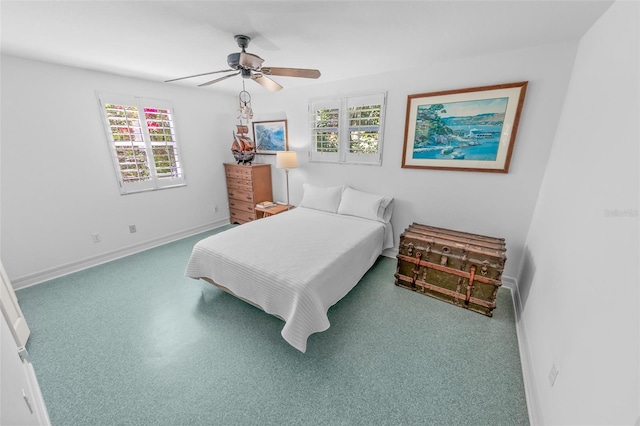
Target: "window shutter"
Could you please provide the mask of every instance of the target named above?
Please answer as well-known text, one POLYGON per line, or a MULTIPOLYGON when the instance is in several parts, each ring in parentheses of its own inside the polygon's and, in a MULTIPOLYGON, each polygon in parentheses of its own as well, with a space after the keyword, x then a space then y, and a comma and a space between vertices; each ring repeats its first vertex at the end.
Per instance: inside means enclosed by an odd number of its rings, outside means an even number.
POLYGON ((309 107, 310 151, 310 161, 316 161, 380 165, 382 157, 383 127, 385 109, 386 93, 370 95, 345 97, 340 99, 325 99, 311 101, 309 107))
POLYGON ((345 147, 345 161, 351 163, 376 164, 381 164, 382 132, 382 126, 384 115, 385 94, 374 95, 354 97, 350 97, 346 99, 346 120, 348 124, 348 132, 347 139, 348 147, 345 147))
POLYGON ((341 128, 340 123, 341 119, 340 115, 341 103, 339 99, 334 100, 327 100, 311 103, 309 111, 310 121, 309 125, 310 129, 310 160, 315 161, 337 162, 339 159, 340 132, 341 128))
POLYGON ((121 194, 185 185, 184 173, 178 149, 173 120, 173 114, 171 104, 165 101, 113 94, 99 94, 100 103, 103 111, 108 139, 120 188, 121 194))

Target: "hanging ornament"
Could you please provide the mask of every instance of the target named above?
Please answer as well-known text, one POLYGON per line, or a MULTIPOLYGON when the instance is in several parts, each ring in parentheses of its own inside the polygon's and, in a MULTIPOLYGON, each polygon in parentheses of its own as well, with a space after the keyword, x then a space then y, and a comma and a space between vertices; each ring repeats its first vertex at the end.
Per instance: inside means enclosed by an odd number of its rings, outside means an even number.
POLYGON ((238 164, 251 164, 256 154, 255 145, 248 135, 249 130, 248 125, 248 121, 252 119, 253 113, 250 105, 251 97, 249 93, 244 88, 244 80, 243 83, 243 89, 239 95, 239 113, 238 117, 240 124, 236 126, 238 133, 234 132, 234 139, 231 150, 238 164))
POLYGON ((245 89, 243 80, 243 90, 239 94, 239 110, 238 108, 239 113, 238 118, 242 124, 243 123, 252 120, 253 116, 253 112, 251 106, 251 97, 249 93, 245 89))

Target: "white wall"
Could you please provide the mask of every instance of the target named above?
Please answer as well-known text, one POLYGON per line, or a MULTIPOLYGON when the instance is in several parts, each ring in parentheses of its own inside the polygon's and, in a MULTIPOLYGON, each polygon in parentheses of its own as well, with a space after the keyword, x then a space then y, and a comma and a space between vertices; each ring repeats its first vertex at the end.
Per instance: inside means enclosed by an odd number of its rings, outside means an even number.
POLYGON ((581 40, 565 103, 527 241, 518 281, 522 312, 519 327, 528 344, 522 359, 529 362, 527 374, 531 392, 538 402, 532 416, 538 424, 639 424, 639 277, 638 268, 639 148, 639 3, 617 1, 581 40), (554 362, 560 371, 552 388, 548 376, 554 362))
MULTIPOLYGON (((306 89, 286 89, 277 93, 268 92, 260 86, 249 82, 255 121, 288 118, 290 148, 299 152, 300 167, 290 173, 292 203, 300 202, 302 183, 347 184, 361 189, 389 194, 397 198, 393 223, 397 237, 412 221, 506 238, 508 250, 505 277, 515 277, 569 77, 577 43, 537 47, 433 65, 427 69, 407 70, 337 83, 320 84, 306 89), (411 94, 520 81, 530 81, 509 174, 503 174, 401 169, 407 95, 411 94), (388 91, 382 167, 308 163, 307 158, 307 110, 310 97, 388 91)), ((227 214, 221 162, 232 160, 228 149, 236 112, 235 96, 222 97, 214 91, 183 88, 8 57, 2 61, 2 256, 15 286, 49 270, 126 247, 213 222, 212 205, 219 204, 221 216, 227 214), (107 90, 168 99, 174 102, 189 186, 180 189, 126 196, 119 196, 95 97, 95 90, 107 90), (75 125, 60 129, 55 114, 76 114, 75 125), (65 165, 64 169, 45 174, 37 171, 51 164, 65 165), (95 245, 90 239, 93 232, 101 233, 103 241, 95 245), (138 234, 129 234, 128 225, 137 224, 138 234), (162 207, 170 206, 165 215, 152 214, 162 207)), ((274 199, 285 200, 284 171, 273 169, 274 199)), ((274 162, 274 156, 258 156, 258 162, 274 162)))
MULTIPOLYGON (((572 43, 531 48, 490 56, 472 57, 455 62, 435 63, 430 68, 408 70, 335 83, 320 84, 310 89, 288 90, 283 78, 284 90, 275 94, 267 94, 257 86, 251 90, 255 120, 288 119, 290 149, 298 151, 299 167, 289 173, 292 203, 297 204, 302 198, 302 182, 328 185, 347 184, 363 190, 386 194, 396 198, 395 212, 392 221, 396 238, 410 223, 415 222, 506 238, 508 252, 505 276, 515 277, 542 177, 557 124, 577 45, 572 43), (512 82, 530 81, 510 168, 509 174, 401 169, 407 95, 512 82), (316 97, 337 96, 388 91, 382 166, 339 165, 307 162, 307 123, 308 99, 316 97)), ((284 171, 274 169, 274 198, 285 199, 284 171)))
MULTIPOLYGON (((288 118, 290 148, 299 152, 300 168, 290 172, 292 203, 300 202, 302 182, 332 185, 343 184, 396 197, 396 208, 393 223, 396 235, 413 221, 507 238, 509 260, 504 275, 518 279, 522 312, 518 326, 528 343, 524 358, 534 395, 534 420, 551 424, 630 424, 638 418, 638 217, 605 215, 605 211, 638 211, 638 5, 634 2, 617 2, 580 42, 527 48, 491 56, 479 57, 336 83, 320 83, 310 89, 287 89, 275 94, 249 84, 256 121, 288 118), (509 174, 401 169, 401 160, 407 98, 410 94, 520 81, 530 81, 509 174), (309 163, 307 159, 307 107, 309 98, 388 91, 383 162, 381 167, 309 163), (546 378, 553 362, 561 369, 553 389, 546 378)), ((213 91, 183 88, 3 56, 2 60, 1 201, 1 254, 14 284, 114 253, 212 226, 228 217, 222 162, 231 161, 229 149, 237 99, 213 91), (105 90, 172 100, 188 179, 187 188, 124 196, 119 195, 94 91, 105 90), (74 126, 59 126, 61 115, 74 116, 74 126), (102 243, 91 242, 92 232, 100 232, 102 243), (129 234, 128 225, 136 223, 139 233, 129 234)), ((274 198, 285 199, 284 172, 273 169, 274 198)), ((274 157, 260 156, 258 161, 274 163, 274 157)))
POLYGON ((1 155, 1 249, 3 262, 16 288, 47 276, 56 275, 103 258, 168 240, 178 236, 213 227, 215 223, 228 217, 223 161, 233 161, 230 150, 236 115, 234 97, 213 92, 127 78, 11 57, 2 56, 1 100, 2 104, 1 155), (174 106, 176 127, 187 180, 187 187, 122 196, 119 192, 96 95, 97 90, 171 100, 174 106), (103 242, 93 243, 91 233, 100 233, 103 242), (137 233, 129 234, 129 224, 137 226, 137 233), (219 205, 219 213, 214 214, 214 205, 219 205))

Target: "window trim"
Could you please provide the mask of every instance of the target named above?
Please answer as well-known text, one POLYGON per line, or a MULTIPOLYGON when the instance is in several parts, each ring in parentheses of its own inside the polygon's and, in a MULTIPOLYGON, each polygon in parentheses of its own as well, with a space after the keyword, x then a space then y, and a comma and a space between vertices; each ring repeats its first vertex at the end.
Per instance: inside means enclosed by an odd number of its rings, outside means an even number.
POLYGON ((308 109, 309 125, 309 136, 308 157, 310 162, 381 166, 384 141, 384 125, 386 109, 386 92, 350 95, 337 98, 322 98, 310 99, 308 109), (349 109, 354 106, 367 105, 372 105, 371 102, 380 103, 380 122, 378 126, 378 149, 376 154, 359 154, 350 153, 349 147, 350 143, 350 125, 349 109), (317 152, 316 126, 316 111, 323 109, 334 109, 337 108, 339 116, 338 123, 338 152, 317 152))
POLYGON ((186 182, 184 162, 181 153, 175 127, 175 113, 172 103, 166 100, 106 92, 97 92, 98 101, 108 147, 121 195, 152 191, 186 186, 186 182), (145 149, 146 163, 149 169, 150 179, 145 181, 126 182, 123 176, 121 167, 115 147, 115 141, 112 135, 106 104, 112 104, 137 107, 140 122, 141 134, 145 149), (154 108, 168 110, 171 117, 171 122, 173 126, 174 144, 180 176, 174 177, 158 177, 156 164, 153 155, 153 148, 156 144, 151 139, 144 115, 146 108, 154 108))

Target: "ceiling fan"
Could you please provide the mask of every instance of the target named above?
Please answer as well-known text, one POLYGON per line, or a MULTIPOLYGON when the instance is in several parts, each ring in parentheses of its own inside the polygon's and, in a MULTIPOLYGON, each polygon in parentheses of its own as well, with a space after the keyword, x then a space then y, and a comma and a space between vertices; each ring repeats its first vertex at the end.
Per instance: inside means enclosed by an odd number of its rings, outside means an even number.
POLYGON ((227 55, 227 63, 231 69, 226 69, 199 74, 167 80, 164 82, 171 82, 191 78, 220 73, 238 71, 198 85, 198 87, 211 85, 229 78, 240 75, 244 78, 253 80, 261 85, 271 91, 280 91, 283 87, 279 84, 267 76, 276 76, 291 77, 310 78, 317 79, 320 75, 320 71, 315 69, 288 68, 276 67, 262 67, 263 59, 256 55, 246 52, 248 46, 251 38, 244 35, 235 35, 234 37, 238 45, 243 51, 227 55))

